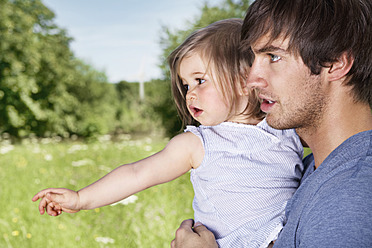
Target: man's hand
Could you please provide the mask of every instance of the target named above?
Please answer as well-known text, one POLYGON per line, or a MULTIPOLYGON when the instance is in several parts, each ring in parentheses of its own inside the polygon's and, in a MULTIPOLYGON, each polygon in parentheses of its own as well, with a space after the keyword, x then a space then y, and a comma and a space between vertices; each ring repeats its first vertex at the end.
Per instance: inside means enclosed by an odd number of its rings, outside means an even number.
POLYGON ((176 232, 175 239, 171 243, 171 248, 201 248, 199 247, 208 248, 218 248, 215 238, 212 232, 209 231, 205 226, 200 223, 196 223, 194 226, 194 222, 191 218, 183 221, 179 227, 176 232))

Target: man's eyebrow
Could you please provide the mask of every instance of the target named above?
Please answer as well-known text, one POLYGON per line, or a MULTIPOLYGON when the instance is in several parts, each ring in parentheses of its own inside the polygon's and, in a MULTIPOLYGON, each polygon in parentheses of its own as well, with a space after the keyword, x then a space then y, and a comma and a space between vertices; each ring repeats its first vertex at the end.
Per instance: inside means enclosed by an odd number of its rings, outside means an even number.
POLYGON ((288 53, 288 51, 282 48, 270 45, 269 46, 265 46, 257 50, 255 49, 251 49, 256 53, 262 53, 275 52, 288 53))

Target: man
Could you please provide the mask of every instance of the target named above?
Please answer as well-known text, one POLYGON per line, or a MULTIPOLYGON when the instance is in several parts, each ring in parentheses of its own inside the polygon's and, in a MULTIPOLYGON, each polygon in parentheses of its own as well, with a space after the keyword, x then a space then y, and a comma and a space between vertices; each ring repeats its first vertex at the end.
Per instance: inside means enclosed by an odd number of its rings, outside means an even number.
MULTIPOLYGON (((299 188, 287 205, 286 212, 287 221, 273 247, 372 247, 372 43, 372 0, 257 0, 249 7, 242 29, 242 44, 243 52, 251 52, 253 57, 247 83, 258 90, 260 96, 263 100, 261 109, 267 113, 267 122, 273 127, 279 129, 296 128, 297 132, 314 153, 303 161, 307 167, 299 188)), ((193 220, 185 220, 177 231, 171 247, 217 247, 212 233, 199 223, 193 227, 193 220)))

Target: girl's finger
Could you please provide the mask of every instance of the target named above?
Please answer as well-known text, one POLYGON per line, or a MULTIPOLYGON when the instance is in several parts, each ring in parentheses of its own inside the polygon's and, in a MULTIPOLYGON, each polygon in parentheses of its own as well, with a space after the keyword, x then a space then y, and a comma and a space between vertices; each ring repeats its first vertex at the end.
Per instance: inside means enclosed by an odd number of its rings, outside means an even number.
POLYGON ((47 207, 48 203, 49 200, 47 198, 43 197, 40 202, 39 205, 39 211, 42 216, 45 212, 45 208, 47 207))
POLYGON ((53 202, 49 202, 51 203, 48 203, 47 208, 47 213, 51 216, 57 216, 57 213, 54 208, 55 208, 55 206, 53 202))

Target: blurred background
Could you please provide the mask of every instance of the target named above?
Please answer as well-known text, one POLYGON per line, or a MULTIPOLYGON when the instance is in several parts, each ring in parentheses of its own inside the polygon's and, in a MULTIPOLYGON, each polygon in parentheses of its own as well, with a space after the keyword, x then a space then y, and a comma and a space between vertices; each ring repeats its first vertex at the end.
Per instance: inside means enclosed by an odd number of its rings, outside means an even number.
POLYGON ((180 222, 193 216, 191 204, 193 193, 188 174, 168 184, 157 186, 140 193, 116 205, 70 215, 65 213, 57 218, 39 215, 36 203, 31 202, 32 196, 42 189, 48 187, 65 187, 77 190, 93 182, 119 165, 139 160, 161 150, 172 136, 180 132, 182 127, 171 97, 167 56, 193 31, 221 19, 244 17, 250 1, 226 0, 205 1, 165 0, 154 1, 114 0, 101 1, 65 0, 0 0, 0 210, 0 247, 168 247, 180 222))
POLYGON ((192 1, 157 1, 104 1, 71 1, 45 0, 45 2, 34 0, 1 0, 0 19, 1 50, 0 57, 0 133, 5 133, 16 140, 32 136, 68 138, 74 136, 85 138, 105 134, 163 131, 167 135, 172 135, 181 129, 170 95, 169 74, 166 61, 169 54, 188 35, 197 28, 203 27, 217 20, 234 17, 243 17, 250 1, 223 0, 206 2, 192 1), (144 84, 144 91, 140 94, 140 84, 144 84), (156 11, 160 11, 160 15, 150 15, 156 11), (182 14, 174 16, 172 10, 182 14), (71 34, 77 34, 76 41, 71 34), (167 10, 167 5, 172 7, 167 10))

